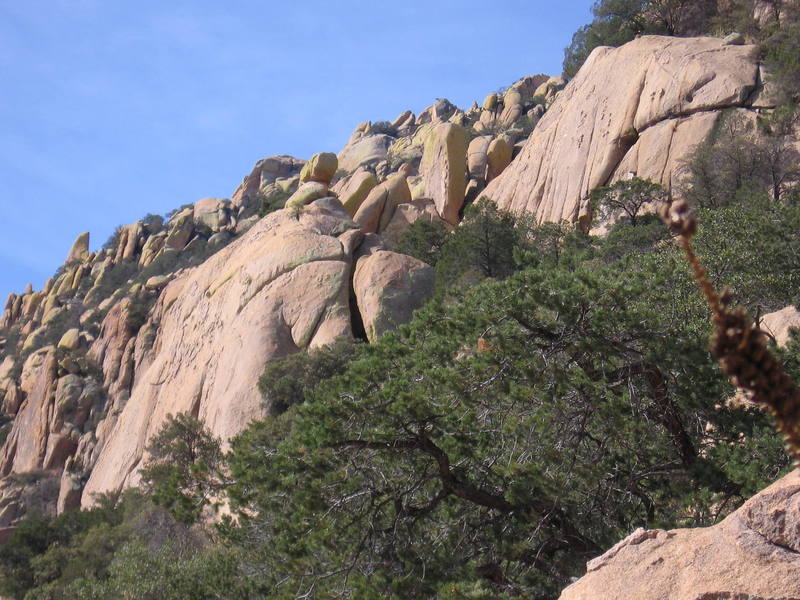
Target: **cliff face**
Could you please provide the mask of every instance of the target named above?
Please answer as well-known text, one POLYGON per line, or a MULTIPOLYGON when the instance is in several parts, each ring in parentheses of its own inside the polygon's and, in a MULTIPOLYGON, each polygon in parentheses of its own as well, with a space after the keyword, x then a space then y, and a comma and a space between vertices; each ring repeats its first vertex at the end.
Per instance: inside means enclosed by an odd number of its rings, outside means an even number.
POLYGON ((760 84, 757 47, 726 45, 717 38, 676 38, 645 36, 618 48, 601 47, 594 51, 576 76, 561 93, 536 127, 519 155, 505 172, 489 185, 484 193, 502 208, 533 213, 539 221, 588 220, 591 210, 587 199, 591 190, 632 174, 654 181, 670 188, 676 183, 681 162, 692 148, 709 134, 723 110, 733 108, 753 109, 759 106, 757 90, 760 84))

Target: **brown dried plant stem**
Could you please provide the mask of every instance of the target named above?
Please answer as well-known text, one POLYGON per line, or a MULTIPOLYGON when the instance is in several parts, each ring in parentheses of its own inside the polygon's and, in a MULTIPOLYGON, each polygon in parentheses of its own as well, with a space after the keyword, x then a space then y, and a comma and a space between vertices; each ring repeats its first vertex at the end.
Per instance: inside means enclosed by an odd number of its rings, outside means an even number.
POLYGON ((784 437, 787 452, 792 458, 796 467, 800 465, 800 391, 768 347, 765 334, 757 328, 743 307, 729 308, 730 294, 726 289, 719 295, 710 282, 702 265, 692 248, 691 239, 697 229, 696 218, 685 201, 676 201, 664 206, 661 212, 662 218, 679 237, 679 242, 685 253, 693 274, 713 314, 712 318, 715 330, 711 345, 712 352, 719 360, 724 372, 731 376, 733 384, 750 392, 754 401, 767 409, 775 418, 776 428, 784 437))

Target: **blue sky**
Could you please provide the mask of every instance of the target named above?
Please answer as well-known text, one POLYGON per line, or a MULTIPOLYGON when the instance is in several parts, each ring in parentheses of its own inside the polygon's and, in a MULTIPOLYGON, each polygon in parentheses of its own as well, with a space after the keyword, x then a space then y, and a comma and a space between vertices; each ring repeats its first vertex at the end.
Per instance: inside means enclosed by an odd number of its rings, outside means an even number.
POLYGON ((523 76, 538 73, 559 74, 564 49, 576 28, 590 20, 591 0, 536 1, 532 0, 404 2, 330 1, 281 2, 234 0, 226 1, 0 0, 0 259, 0 303, 10 291, 20 292, 29 280, 37 290, 65 259, 73 238, 89 229, 92 249, 98 248, 118 224, 132 222, 147 213, 161 213, 206 196, 228 197, 259 158, 283 153, 305 158, 317 151, 340 151, 356 124, 365 120, 391 120, 406 108, 418 112, 440 96, 464 107, 523 76))

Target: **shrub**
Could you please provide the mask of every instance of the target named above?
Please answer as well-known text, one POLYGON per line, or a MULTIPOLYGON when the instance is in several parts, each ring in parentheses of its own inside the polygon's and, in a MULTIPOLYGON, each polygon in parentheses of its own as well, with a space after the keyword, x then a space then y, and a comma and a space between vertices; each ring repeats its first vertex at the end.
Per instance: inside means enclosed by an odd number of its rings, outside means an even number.
POLYGON ((418 220, 402 233, 398 240, 396 252, 408 255, 418 259, 434 267, 440 258, 441 250, 447 239, 448 235, 447 229, 442 222, 418 220))
POLYGON ((565 50, 563 69, 564 76, 570 78, 575 75, 592 50, 600 46, 619 46, 632 40, 638 35, 645 34, 679 35, 696 35, 708 32, 711 27, 717 11, 717 3, 713 0, 598 0, 593 6, 592 10, 594 17, 593 21, 579 29, 574 35, 571 43, 565 50))
POLYGON ((306 352, 302 351, 285 357, 269 361, 258 382, 258 386, 268 412, 273 415, 281 414, 291 407, 305 402, 310 392, 320 381, 342 373, 358 353, 359 345, 351 341, 342 339, 335 342, 334 344, 306 352))
POLYGON ((625 180, 621 180, 609 186, 600 187, 592 191, 591 197, 601 218, 608 219, 621 216, 627 219, 631 226, 636 226, 643 210, 647 207, 655 208, 667 200, 666 190, 660 185, 638 177, 625 180))
POLYGON ((150 458, 140 472, 144 486, 156 504, 165 508, 180 522, 192 523, 197 521, 206 507, 213 506, 216 494, 221 490, 223 482, 221 442, 197 419, 186 413, 180 413, 176 416, 169 415, 160 430, 149 442, 147 449, 150 458))
POLYGON ((724 115, 708 140, 697 145, 684 161, 682 168, 684 176, 681 184, 686 198, 694 205, 707 208, 717 208, 763 190, 768 191, 776 201, 781 199, 796 186, 800 178, 800 155, 788 139, 781 135, 771 135, 769 131, 758 132, 754 121, 737 112, 724 115))
POLYGON ((254 198, 254 202, 258 207, 258 216, 262 217, 277 210, 284 208, 286 200, 292 195, 291 192, 285 192, 281 190, 268 195, 266 195, 262 192, 258 192, 254 198))

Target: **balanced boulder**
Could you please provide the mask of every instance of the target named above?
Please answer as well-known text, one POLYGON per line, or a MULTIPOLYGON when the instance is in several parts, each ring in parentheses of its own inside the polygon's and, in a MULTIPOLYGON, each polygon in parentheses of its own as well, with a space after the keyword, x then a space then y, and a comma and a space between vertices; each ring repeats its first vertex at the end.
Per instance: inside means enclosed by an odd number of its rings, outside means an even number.
POLYGON ((338 168, 338 160, 335 154, 328 152, 316 153, 303 167, 300 173, 300 182, 314 181, 325 184, 326 186, 330 184, 338 168))

